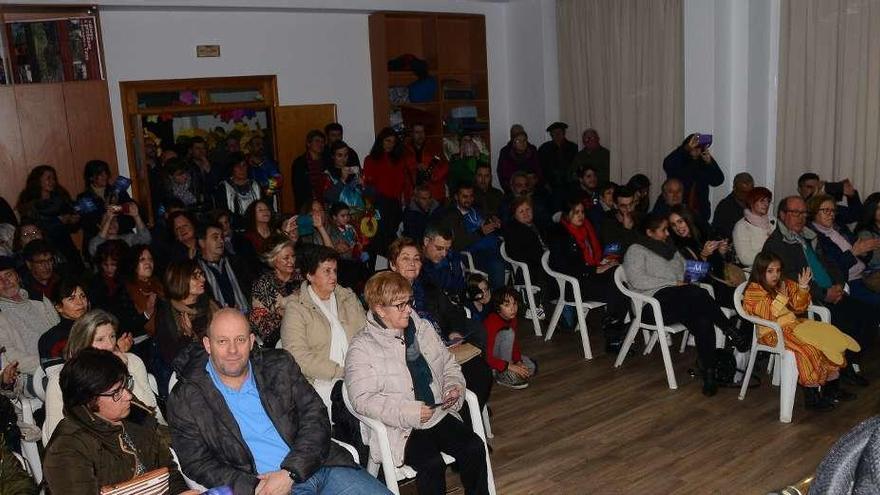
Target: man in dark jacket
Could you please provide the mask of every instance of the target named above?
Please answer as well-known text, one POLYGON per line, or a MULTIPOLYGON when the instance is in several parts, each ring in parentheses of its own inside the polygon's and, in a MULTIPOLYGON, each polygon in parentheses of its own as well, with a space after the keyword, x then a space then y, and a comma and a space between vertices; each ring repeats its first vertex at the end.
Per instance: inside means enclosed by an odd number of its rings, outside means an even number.
POLYGON ((593 167, 598 176, 599 182, 608 182, 610 179, 610 151, 600 144, 600 137, 595 129, 590 128, 584 131, 582 135, 582 140, 583 148, 575 156, 571 168, 571 176, 574 177, 577 173, 577 171, 589 166, 593 167))
POLYGON ((691 210, 696 212, 705 220, 709 219, 712 211, 709 199, 709 188, 721 185, 724 181, 724 175, 718 164, 709 152, 708 145, 700 146, 698 134, 691 134, 674 150, 664 159, 663 166, 668 178, 675 178, 681 181, 683 188, 683 201, 691 210))
POLYGON ((436 223, 451 231, 452 235, 452 248, 458 251, 467 251, 472 254, 476 267, 488 274, 490 286, 496 288, 504 285, 504 263, 500 256, 500 241, 498 237, 500 233, 501 221, 497 216, 491 215, 485 216, 474 207, 475 200, 474 187, 471 183, 460 183, 453 197, 453 201, 445 207, 437 210, 434 214, 436 223))
POLYGON ((566 138, 566 130, 569 126, 562 122, 555 122, 546 129, 552 139, 542 144, 538 150, 539 161, 543 177, 552 192, 561 196, 564 192, 568 183, 573 178, 569 176, 571 172, 571 165, 578 151, 577 145, 566 138))
POLYGON ((410 202, 404 213, 403 228, 403 235, 412 239, 417 240, 422 238, 432 215, 439 207, 438 202, 433 198, 427 185, 420 185, 415 187, 413 197, 410 202))
POLYGON ((350 455, 330 439, 330 423, 325 405, 303 376, 298 365, 286 351, 272 349, 252 353, 255 338, 245 317, 234 309, 223 309, 215 315, 203 340, 207 354, 195 352, 181 373, 168 401, 167 410, 174 445, 186 475, 204 486, 230 486, 235 494, 266 493, 291 493, 294 484, 304 485, 308 493, 336 493, 345 488, 360 494, 387 494, 385 487, 354 463, 350 455))
MULTIPOLYGON (((781 200, 778 211, 779 221, 777 227, 764 244, 763 251, 775 254, 783 261, 783 277, 792 280, 797 280, 800 273, 807 267, 812 270, 811 291, 813 304, 818 304, 829 308, 831 315, 831 323, 858 341, 863 351, 869 348, 877 332, 877 323, 872 314, 872 308, 845 293, 846 274, 842 273, 834 264, 829 262, 816 240, 816 233, 806 227, 806 203, 798 196, 791 196, 781 200)), ((852 366, 853 356, 847 360, 851 363, 842 374, 843 378, 852 383, 864 386, 868 384, 867 380, 855 372, 852 366)))
POLYGON ((712 220, 712 227, 715 234, 725 239, 731 239, 734 226, 744 215, 743 211, 748 208, 747 198, 754 187, 754 180, 751 174, 743 172, 738 174, 734 178, 732 192, 717 204, 712 220))
POLYGON ((635 211, 635 192, 627 186, 622 186, 615 189, 614 196, 615 208, 606 212, 605 218, 601 224, 599 231, 600 240, 604 248, 613 243, 619 243, 619 255, 621 260, 629 246, 636 242, 639 236, 638 224, 640 220, 635 211))

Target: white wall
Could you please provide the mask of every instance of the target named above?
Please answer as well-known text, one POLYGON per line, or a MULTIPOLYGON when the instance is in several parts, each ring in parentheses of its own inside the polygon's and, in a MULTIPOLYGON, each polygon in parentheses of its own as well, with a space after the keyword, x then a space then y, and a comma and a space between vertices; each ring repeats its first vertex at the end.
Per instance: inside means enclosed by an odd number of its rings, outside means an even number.
MULTIPOLYGON (((119 81, 266 74, 277 74, 280 105, 336 102, 339 119, 346 129, 346 140, 363 155, 371 146, 374 136, 368 28, 368 14, 376 10, 451 12, 484 14, 486 19, 492 142, 507 142, 509 91, 506 4, 461 0, 411 0, 404 2, 389 0, 363 0, 358 2, 337 0, 268 0, 249 2, 245 0, 197 0, 170 2, 177 6, 147 6, 135 0, 99 1, 108 83, 121 174, 128 173, 128 167, 119 90, 119 81), (194 53, 196 44, 221 44, 221 57, 198 59, 194 53)), ((540 48, 526 64, 540 63, 543 52, 540 48)), ((538 70, 522 77, 543 78, 538 70)), ((29 3, 52 3, 38 0, 29 3)))
MULTIPOLYGON (((507 45, 509 59, 508 70, 510 107, 509 112, 510 124, 519 123, 523 125, 530 136, 530 140, 537 145, 548 139, 545 129, 549 124, 559 119, 559 81, 557 43, 556 8, 554 0, 519 0, 508 4, 506 10, 507 45)), ((570 132, 570 135, 577 135, 578 131, 570 132)))
POLYGON ((758 184, 772 188, 775 171, 776 109, 776 89, 780 0, 684 0, 685 110, 685 133, 706 132, 714 134, 713 153, 725 173, 726 182, 712 192, 713 204, 730 192, 733 176, 742 171, 750 172, 758 184))

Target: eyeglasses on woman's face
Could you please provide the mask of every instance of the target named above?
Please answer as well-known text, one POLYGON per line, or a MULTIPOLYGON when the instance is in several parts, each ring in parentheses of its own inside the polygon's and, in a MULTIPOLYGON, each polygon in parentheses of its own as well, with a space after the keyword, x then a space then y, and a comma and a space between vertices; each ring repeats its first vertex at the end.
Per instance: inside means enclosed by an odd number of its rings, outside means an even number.
POLYGON ((405 311, 407 307, 412 308, 415 300, 411 297, 404 301, 397 303, 393 303, 386 306, 396 308, 396 309, 401 312, 405 311))
POLYGON ((134 381, 132 375, 127 375, 121 384, 113 390, 109 392, 97 395, 104 397, 110 397, 115 402, 119 402, 122 398, 124 391, 132 392, 134 385, 134 381))

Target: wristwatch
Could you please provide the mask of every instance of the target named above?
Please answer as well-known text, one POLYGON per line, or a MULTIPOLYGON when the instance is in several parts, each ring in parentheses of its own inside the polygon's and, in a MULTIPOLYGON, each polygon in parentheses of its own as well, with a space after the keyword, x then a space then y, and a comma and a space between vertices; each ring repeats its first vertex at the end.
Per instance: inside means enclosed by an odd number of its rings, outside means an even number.
POLYGON ((285 469, 285 470, 290 478, 295 484, 301 482, 301 480, 299 480, 297 475, 293 472, 285 469))

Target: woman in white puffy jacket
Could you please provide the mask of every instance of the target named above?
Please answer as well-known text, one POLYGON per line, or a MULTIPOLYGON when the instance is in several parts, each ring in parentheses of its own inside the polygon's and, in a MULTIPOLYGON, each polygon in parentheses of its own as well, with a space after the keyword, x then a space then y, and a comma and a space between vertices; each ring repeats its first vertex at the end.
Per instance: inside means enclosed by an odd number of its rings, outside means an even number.
MULTIPOLYGON (((458 412, 463 405, 465 382, 459 366, 430 323, 419 318, 412 310, 412 290, 409 282, 400 274, 388 271, 376 274, 367 282, 364 294, 369 307, 366 328, 352 339, 346 358, 345 385, 353 407, 359 414, 377 419, 386 425, 395 465, 410 464, 419 474, 416 481, 419 494, 445 493, 445 465, 440 454, 441 450, 456 459, 465 494, 488 494, 487 472, 484 442, 462 422, 458 412)), ((369 438, 370 454, 374 461, 379 461, 379 444, 374 432, 369 438)))

